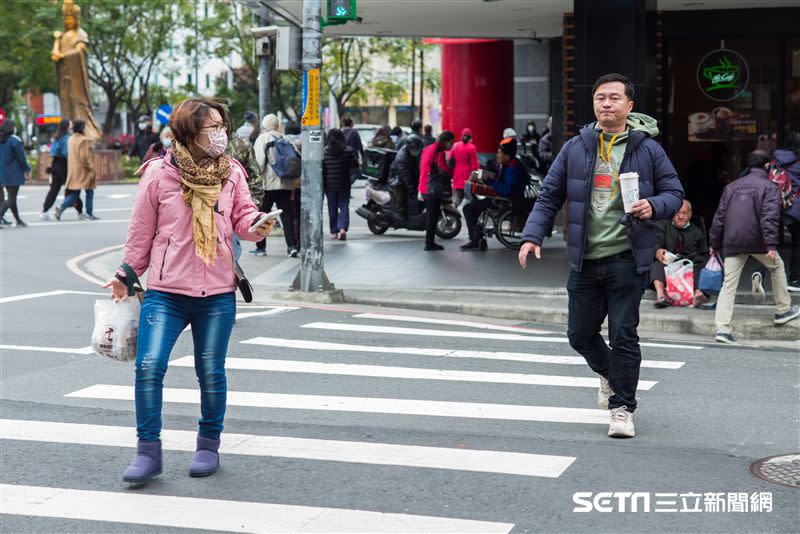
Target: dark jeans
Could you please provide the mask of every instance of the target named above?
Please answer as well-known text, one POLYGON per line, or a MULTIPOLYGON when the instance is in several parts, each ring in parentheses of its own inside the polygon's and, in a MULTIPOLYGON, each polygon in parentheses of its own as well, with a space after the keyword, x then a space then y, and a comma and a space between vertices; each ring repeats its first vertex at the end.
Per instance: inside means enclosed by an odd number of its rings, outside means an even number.
POLYGON ((329 216, 330 230, 331 234, 337 233, 341 230, 348 231, 349 227, 349 214, 350 190, 341 192, 326 192, 329 216))
POLYGON ((426 245, 433 245, 435 242, 435 229, 441 215, 441 207, 442 201, 441 197, 427 195, 425 198, 425 208, 427 213, 426 224, 426 245))
POLYGON ((481 199, 474 198, 462 208, 468 230, 470 242, 477 243, 483 236, 482 231, 478 226, 479 219, 481 214, 493 205, 493 199, 489 197, 481 199))
POLYGON ((789 281, 792 282, 800 280, 800 220, 787 226, 791 236, 791 253, 789 265, 789 281))
MULTIPOLYGON (((277 208, 283 210, 280 217, 284 233, 285 241, 288 249, 296 247, 293 216, 292 194, 292 190, 269 190, 264 192, 264 196, 260 208, 262 212, 268 212, 272 210, 273 205, 277 205, 277 208)), ((256 244, 257 249, 262 250, 266 250, 266 238, 256 244)))
POLYGON ((292 191, 291 199, 293 212, 293 222, 295 242, 294 246, 299 252, 301 249, 301 188, 297 188, 292 191))
POLYGON ((201 416, 199 423, 199 434, 212 439, 217 439, 222 431, 226 407, 227 385, 224 365, 236 311, 235 296, 233 292, 206 297, 192 297, 160 291, 148 290, 141 307, 136 364, 135 402, 138 438, 144 440, 158 440, 162 426, 163 382, 172 349, 182 331, 190 324, 194 345, 195 369, 200 388, 201 416))
POLYGON ((648 283, 648 273, 637 274, 634 261, 630 251, 619 255, 598 260, 584 260, 582 272, 571 271, 567 286, 569 297, 568 336, 571 347, 584 357, 592 370, 598 374, 607 377, 615 394, 609 399, 609 409, 625 406, 632 412, 636 409, 636 396, 641 358, 637 329, 639 322, 639 308, 642 295, 648 283), (608 315, 610 348, 600 334, 601 325, 608 315))
MULTIPOLYGON (((59 208, 62 210, 74 205, 79 212, 78 206, 80 203, 80 190, 68 190, 64 200, 59 208)), ((93 202, 94 190, 90 189, 85 189, 86 203, 86 212, 89 216, 93 215, 93 202)))
POLYGON ((17 223, 21 222, 18 210, 17 201, 17 197, 20 186, 5 186, 7 197, 2 202, 0 206, 0 219, 5 215, 6 211, 10 209, 17 223))
POLYGON ((51 164, 51 184, 43 205, 43 212, 47 212, 52 207, 56 200, 61 187, 65 184, 67 175, 67 163, 65 158, 55 157, 51 164))

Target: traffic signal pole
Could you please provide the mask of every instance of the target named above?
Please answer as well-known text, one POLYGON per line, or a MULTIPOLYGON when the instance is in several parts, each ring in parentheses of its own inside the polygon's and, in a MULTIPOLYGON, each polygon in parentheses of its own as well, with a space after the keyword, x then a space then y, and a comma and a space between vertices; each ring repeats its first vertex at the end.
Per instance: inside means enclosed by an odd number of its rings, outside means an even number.
POLYGON ((322 64, 321 45, 321 0, 303 0, 302 54, 304 111, 301 122, 302 132, 301 225, 301 267, 291 289, 305 293, 320 292, 331 292, 335 290, 324 272, 323 259, 323 189, 322 162, 324 149, 321 119, 321 68, 322 64))

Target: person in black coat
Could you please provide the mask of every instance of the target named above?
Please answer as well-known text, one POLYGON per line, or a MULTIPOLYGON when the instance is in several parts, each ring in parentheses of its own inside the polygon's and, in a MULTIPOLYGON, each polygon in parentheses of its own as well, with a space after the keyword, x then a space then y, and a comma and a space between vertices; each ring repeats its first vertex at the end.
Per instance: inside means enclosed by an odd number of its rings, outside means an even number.
POLYGON ((138 128, 134 142, 128 154, 129 157, 138 157, 142 163, 144 159, 151 145, 160 141, 159 136, 153 132, 152 121, 150 117, 146 115, 142 115, 139 119, 137 126, 138 128))
POLYGON ((405 138, 406 142, 398 152, 390 167, 389 174, 389 181, 390 187, 394 188, 399 210, 408 216, 420 214, 423 209, 422 203, 418 200, 418 193, 420 166, 420 157, 424 146, 421 138, 414 133, 405 138))
POLYGON ((328 204, 331 239, 345 240, 347 231, 349 227, 349 211, 351 180, 350 181, 351 171, 358 166, 355 152, 347 146, 343 132, 336 128, 329 130, 323 160, 323 182, 328 204))

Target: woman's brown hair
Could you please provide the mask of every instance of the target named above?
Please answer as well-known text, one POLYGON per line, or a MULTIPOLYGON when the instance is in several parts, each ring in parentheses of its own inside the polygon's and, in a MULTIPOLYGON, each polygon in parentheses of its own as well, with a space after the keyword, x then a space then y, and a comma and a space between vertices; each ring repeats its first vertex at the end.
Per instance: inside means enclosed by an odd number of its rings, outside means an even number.
POLYGON ((170 116, 170 127, 176 141, 186 147, 190 146, 201 130, 211 109, 217 110, 221 115, 223 124, 229 138, 231 137, 231 129, 227 107, 219 101, 214 99, 201 97, 187 98, 177 105, 170 116))

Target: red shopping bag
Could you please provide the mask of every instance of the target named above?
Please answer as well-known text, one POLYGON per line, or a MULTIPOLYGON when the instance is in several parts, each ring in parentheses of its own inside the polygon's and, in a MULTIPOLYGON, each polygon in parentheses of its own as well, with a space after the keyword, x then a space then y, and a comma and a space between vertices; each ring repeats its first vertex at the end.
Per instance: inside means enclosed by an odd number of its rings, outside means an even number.
POLYGON ((666 299, 672 306, 689 306, 693 304, 694 291, 693 268, 693 262, 687 259, 683 259, 673 262, 665 267, 666 281, 666 299))

